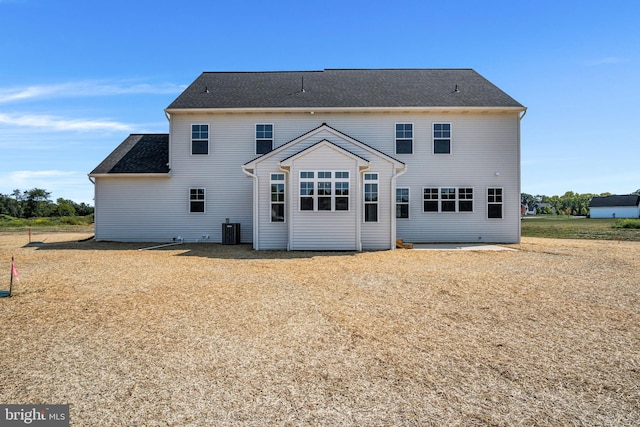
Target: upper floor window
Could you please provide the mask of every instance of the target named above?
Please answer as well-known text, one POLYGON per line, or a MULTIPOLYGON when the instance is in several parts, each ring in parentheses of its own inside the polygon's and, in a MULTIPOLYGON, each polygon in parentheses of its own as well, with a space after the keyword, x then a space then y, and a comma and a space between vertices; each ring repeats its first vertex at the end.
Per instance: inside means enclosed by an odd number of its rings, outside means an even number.
POLYGON ((190 213, 201 213, 205 212, 205 188, 190 188, 190 213))
POLYGON ((256 124, 256 154, 264 154, 272 151, 273 147, 273 124, 256 124))
POLYGON ((413 123, 395 123, 395 134, 396 154, 412 154, 413 150, 413 123))
POLYGON ((487 208, 488 218, 503 218, 503 192, 502 188, 487 188, 487 208))
POLYGON ((465 188, 447 187, 439 188, 423 188, 423 212, 473 212, 473 188, 463 187, 465 188))
POLYGON ((350 184, 348 171, 300 171, 300 211, 344 211, 349 210, 349 198, 350 194, 349 189, 350 184))
POLYGON ((209 147, 209 125, 205 124, 191 124, 191 154, 195 155, 198 154, 203 154, 207 155, 209 147))
POLYGON ((433 150, 434 154, 451 154, 451 123, 433 123, 433 150))

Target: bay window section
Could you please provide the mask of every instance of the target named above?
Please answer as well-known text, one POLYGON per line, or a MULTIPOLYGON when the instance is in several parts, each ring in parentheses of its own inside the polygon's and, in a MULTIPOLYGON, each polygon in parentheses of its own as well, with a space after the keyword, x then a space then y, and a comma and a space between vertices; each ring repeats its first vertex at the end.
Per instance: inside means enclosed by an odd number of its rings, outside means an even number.
POLYGON ((271 174, 271 222, 285 222, 285 181, 284 174, 271 174))
POLYGON ((349 171, 301 171, 299 184, 300 208, 301 211, 349 211, 349 171))
POLYGON ((378 173, 364 173, 364 222, 378 222, 378 173))

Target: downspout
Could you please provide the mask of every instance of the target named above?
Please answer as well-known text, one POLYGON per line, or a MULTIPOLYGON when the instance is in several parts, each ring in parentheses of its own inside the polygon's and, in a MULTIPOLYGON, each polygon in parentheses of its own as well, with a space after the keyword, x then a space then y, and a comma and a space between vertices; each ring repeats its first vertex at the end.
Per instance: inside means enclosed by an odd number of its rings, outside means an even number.
POLYGON ((407 165, 405 164, 403 168, 399 172, 396 168, 394 173, 391 178, 391 188, 390 190, 392 203, 390 203, 391 207, 391 222, 390 220, 391 227, 390 231, 391 239, 391 248, 395 250, 396 244, 396 224, 397 220, 396 215, 396 196, 395 191, 397 178, 407 172, 407 165))
MULTIPOLYGON (((521 195, 521 134, 521 122, 527 113, 527 108, 525 107, 522 113, 518 115, 519 120, 517 124, 517 141, 518 153, 517 151, 518 159, 518 190, 518 194, 521 195)), ((518 239, 517 243, 520 244, 521 242, 521 234, 522 222, 519 218, 518 223, 518 239)))
POLYGON ((290 210, 292 205, 293 198, 291 197, 293 189, 291 187, 289 179, 290 170, 278 163, 278 169, 283 172, 286 176, 285 183, 285 205, 286 209, 285 214, 285 220, 287 223, 287 251, 291 251, 291 243, 293 236, 293 217, 290 210))
POLYGON ((360 181, 357 186, 358 190, 358 200, 356 216, 356 222, 357 244, 357 250, 361 253, 362 249, 361 230, 364 216, 363 208, 364 210, 364 174, 370 170, 370 164, 359 168, 359 173, 360 181))
POLYGON ((97 199, 96 195, 95 182, 96 184, 95 178, 88 175, 88 178, 90 182, 94 185, 94 239, 97 231, 98 231, 96 227, 97 227, 97 223, 96 221, 98 214, 98 210, 96 209, 97 199))
POLYGON ((258 230, 259 228, 258 213, 259 211, 258 206, 259 202, 258 185, 258 176, 252 173, 242 165, 242 169, 245 174, 253 179, 253 217, 253 246, 255 250, 259 250, 258 230))
POLYGON ((164 112, 167 119, 169 123, 169 133, 168 154, 168 161, 167 166, 169 170, 169 175, 171 176, 172 153, 172 146, 171 142, 172 128, 171 115, 165 110, 164 112))

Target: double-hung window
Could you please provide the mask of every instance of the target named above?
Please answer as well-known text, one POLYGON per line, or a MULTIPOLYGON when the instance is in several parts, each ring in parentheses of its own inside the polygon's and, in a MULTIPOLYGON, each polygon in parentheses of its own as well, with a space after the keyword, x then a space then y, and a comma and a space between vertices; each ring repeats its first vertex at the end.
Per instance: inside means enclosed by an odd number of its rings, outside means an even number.
POLYGON ((396 154, 413 154, 413 123, 395 123, 395 136, 396 154))
POLYGON ((335 211, 349 211, 349 171, 336 171, 335 174, 335 211))
POLYGON ((191 155, 207 155, 209 150, 209 124, 191 124, 191 155))
POLYGON ((270 186, 271 190, 271 222, 285 222, 285 178, 284 174, 271 174, 270 186))
POLYGON ((487 188, 487 208, 488 218, 503 218, 503 193, 502 188, 487 188))
POLYGON ((332 172, 328 171, 317 171, 318 178, 317 185, 317 211, 332 211, 332 172))
POLYGON ((396 218, 409 218, 409 188, 396 188, 396 218))
POLYGON ((433 154, 451 154, 451 123, 433 123, 433 154))
POLYGON ((191 213, 205 213, 205 188, 192 188, 188 191, 190 191, 190 209, 189 207, 191 213))
POLYGON ((458 188, 458 212, 473 212, 473 188, 458 188))
POLYGON ((378 222, 378 173, 364 173, 364 222, 378 222))
POLYGON ((473 188, 465 187, 455 188, 457 187, 442 187, 438 188, 423 188, 423 212, 473 212, 473 188))
POLYGON ((256 124, 256 154, 264 154, 272 151, 273 147, 273 124, 256 124))
POLYGON ((423 209, 424 212, 439 212, 439 188, 423 188, 423 198, 424 202, 423 209))
POLYGON ((301 171, 299 177, 299 187, 300 205, 299 209, 302 211, 349 211, 349 186, 350 184, 348 171, 301 171))

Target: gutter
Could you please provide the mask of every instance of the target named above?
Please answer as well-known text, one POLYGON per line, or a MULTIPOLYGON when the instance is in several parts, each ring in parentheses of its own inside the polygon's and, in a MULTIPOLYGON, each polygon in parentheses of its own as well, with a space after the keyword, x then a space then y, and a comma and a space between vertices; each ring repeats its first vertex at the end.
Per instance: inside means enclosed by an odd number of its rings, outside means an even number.
POLYGON ((448 107, 438 106, 420 106, 362 107, 311 107, 269 107, 235 108, 226 107, 216 108, 174 108, 165 110, 165 114, 182 113, 190 114, 207 113, 255 113, 259 114, 268 113, 302 113, 306 114, 331 113, 388 112, 392 113, 403 112, 424 112, 428 113, 443 112, 476 112, 480 113, 487 112, 506 112, 523 111, 523 106, 502 106, 498 107, 486 106, 452 106, 448 107))
POLYGON ((519 117, 520 122, 526 115, 528 110, 527 110, 526 106, 523 111, 522 109, 522 113, 519 117))

